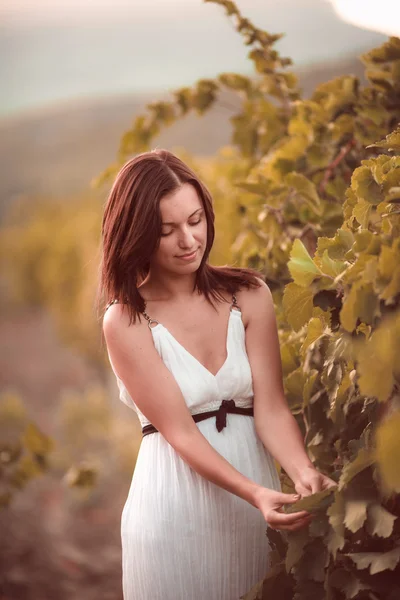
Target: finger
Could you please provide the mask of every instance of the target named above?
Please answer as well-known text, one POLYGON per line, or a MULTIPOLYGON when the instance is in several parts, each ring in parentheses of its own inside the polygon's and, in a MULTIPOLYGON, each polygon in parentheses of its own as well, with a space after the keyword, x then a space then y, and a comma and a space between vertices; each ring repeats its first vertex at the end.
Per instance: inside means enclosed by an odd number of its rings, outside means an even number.
POLYGON ((289 494, 281 493, 277 492, 275 498, 274 496, 274 501, 278 504, 292 504, 300 499, 300 495, 298 494, 289 494))
POLYGON ((313 518, 307 517, 302 519, 301 519, 295 523, 288 525, 269 525, 269 527, 275 530, 290 531, 296 531, 305 527, 311 523, 312 519, 313 518))
POLYGON ((320 481, 318 480, 316 480, 311 482, 311 493, 314 494, 322 490, 322 485, 320 481))
POLYGON ((314 519, 314 515, 308 514, 308 515, 299 519, 295 522, 287 525, 283 525, 283 527, 287 528, 289 530, 296 530, 305 526, 309 524, 314 519))
POLYGON ((303 519, 297 523, 292 525, 287 526, 286 529, 288 531, 296 531, 302 529, 306 527, 311 523, 312 519, 313 518, 305 518, 307 519, 303 519))
POLYGON ((311 490, 311 494, 314 494, 320 491, 321 491, 323 484, 323 479, 320 474, 316 474, 314 477, 310 477, 309 484, 311 490))
POLYGON ((311 489, 306 488, 302 487, 298 487, 298 490, 301 495, 301 498, 303 498, 311 495, 312 493, 311 489))
POLYGON ((324 480, 323 484, 323 488, 325 489, 329 489, 338 485, 335 481, 327 477, 324 480))
POLYGON ((300 511, 296 513, 291 513, 287 514, 285 513, 281 513, 277 511, 272 511, 268 518, 268 523, 274 527, 284 525, 291 525, 304 518, 309 516, 309 513, 306 511, 300 511))

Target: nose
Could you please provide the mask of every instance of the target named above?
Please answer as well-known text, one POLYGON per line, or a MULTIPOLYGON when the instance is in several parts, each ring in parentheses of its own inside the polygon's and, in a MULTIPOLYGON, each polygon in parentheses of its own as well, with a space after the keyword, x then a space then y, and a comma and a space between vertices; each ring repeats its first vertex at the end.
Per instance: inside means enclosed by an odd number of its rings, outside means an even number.
POLYGON ((192 233, 188 227, 184 227, 186 228, 182 229, 179 235, 179 239, 178 243, 180 248, 185 249, 192 249, 195 243, 195 239, 192 233))

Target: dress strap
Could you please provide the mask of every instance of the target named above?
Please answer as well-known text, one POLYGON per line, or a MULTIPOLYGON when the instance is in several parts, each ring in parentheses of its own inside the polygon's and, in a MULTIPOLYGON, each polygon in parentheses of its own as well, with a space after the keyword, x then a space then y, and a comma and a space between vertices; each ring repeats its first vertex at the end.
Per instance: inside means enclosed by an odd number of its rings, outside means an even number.
MULTIPOLYGON (((146 311, 146 307, 147 307, 145 300, 144 302, 144 309, 142 313, 143 317, 147 320, 148 324, 148 326, 151 330, 153 324, 154 326, 158 325, 159 323, 160 322, 150 317, 146 311)), ((241 310, 238 304, 236 295, 232 293, 232 300, 231 309, 241 310)), ((106 311, 112 304, 116 304, 120 302, 116 299, 115 299, 108 304, 105 309, 106 311)))
POLYGON ((113 300, 107 304, 105 308, 105 313, 111 305, 119 303, 120 302, 116 299, 113 300))
MULTIPOLYGON (((159 324, 159 322, 153 319, 147 314, 146 309, 146 304, 144 301, 144 311, 141 313, 148 322, 148 325, 150 329, 152 328, 151 325, 154 324, 159 324)), ((116 299, 107 304, 105 308, 105 312, 111 305, 115 304, 117 304, 120 302, 116 299)))
POLYGON ((237 302, 237 298, 235 294, 232 294, 232 300, 231 309, 235 309, 239 311, 241 311, 241 310, 237 302))
POLYGON ((157 320, 153 319, 147 314, 146 309, 147 306, 145 300, 144 303, 144 309, 142 313, 145 319, 148 321, 148 325, 149 329, 152 329, 152 324, 158 325, 159 323, 157 320))

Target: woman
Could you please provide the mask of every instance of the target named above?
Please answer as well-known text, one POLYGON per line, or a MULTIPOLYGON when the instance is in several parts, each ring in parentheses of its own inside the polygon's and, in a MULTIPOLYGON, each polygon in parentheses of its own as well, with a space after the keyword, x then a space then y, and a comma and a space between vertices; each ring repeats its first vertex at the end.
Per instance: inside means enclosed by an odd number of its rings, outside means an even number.
POLYGON ((123 589, 125 600, 237 600, 266 574, 269 547, 265 533, 266 525, 281 530, 294 530, 306 526, 312 517, 304 511, 285 515, 282 506, 335 483, 315 470, 304 449, 301 434, 284 398, 278 338, 271 292, 253 270, 209 266, 208 259, 214 237, 214 217, 210 193, 190 168, 168 151, 158 150, 134 157, 119 172, 107 202, 102 223, 103 249, 100 289, 109 304, 102 323, 110 362, 117 378, 121 399, 137 412, 142 426, 143 437, 127 501, 122 512, 123 589), (273 456, 293 480, 298 495, 282 494, 273 456))

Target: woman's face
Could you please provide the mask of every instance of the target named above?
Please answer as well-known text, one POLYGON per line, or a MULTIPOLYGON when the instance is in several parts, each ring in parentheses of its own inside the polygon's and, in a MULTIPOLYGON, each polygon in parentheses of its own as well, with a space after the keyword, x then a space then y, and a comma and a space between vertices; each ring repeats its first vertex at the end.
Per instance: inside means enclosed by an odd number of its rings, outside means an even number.
POLYGON ((160 210, 162 225, 160 243, 151 260, 151 267, 177 273, 191 273, 196 271, 199 267, 206 248, 207 238, 207 223, 203 205, 194 187, 186 182, 176 192, 161 199, 160 204, 160 210))

